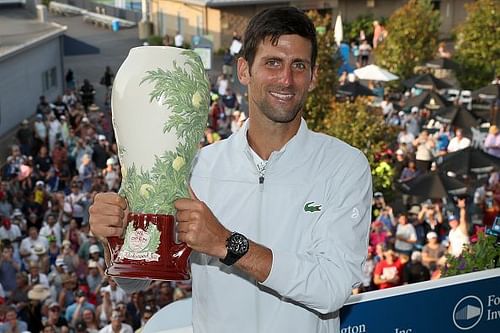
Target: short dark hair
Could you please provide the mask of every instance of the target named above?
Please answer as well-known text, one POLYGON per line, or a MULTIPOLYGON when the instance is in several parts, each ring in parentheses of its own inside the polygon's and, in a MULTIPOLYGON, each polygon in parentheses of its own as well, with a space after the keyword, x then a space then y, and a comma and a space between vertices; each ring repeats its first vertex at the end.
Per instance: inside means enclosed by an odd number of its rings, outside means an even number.
POLYGON ((250 69, 253 64, 258 44, 270 36, 272 45, 276 45, 281 35, 286 35, 295 34, 308 39, 311 43, 312 48, 311 59, 311 66, 314 67, 317 55, 317 44, 316 31, 314 25, 304 12, 294 7, 280 7, 276 8, 270 8, 262 11, 253 17, 250 21, 245 31, 242 52, 242 56, 248 63, 250 69))

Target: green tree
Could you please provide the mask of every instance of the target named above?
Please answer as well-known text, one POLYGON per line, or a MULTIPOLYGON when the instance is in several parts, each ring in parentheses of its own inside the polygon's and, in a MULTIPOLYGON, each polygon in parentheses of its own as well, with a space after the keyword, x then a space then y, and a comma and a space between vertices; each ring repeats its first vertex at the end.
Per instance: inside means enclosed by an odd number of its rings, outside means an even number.
POLYGON ((495 74, 499 74, 500 70, 500 2, 497 0, 479 0, 465 5, 468 15, 464 23, 457 27, 456 60, 461 66, 461 70, 457 72, 457 77, 463 87, 470 89, 475 89, 486 84, 493 79, 495 74))
POLYGON ((410 0, 406 5, 396 10, 387 22, 386 28, 388 32, 387 38, 379 45, 375 51, 375 63, 380 66, 398 75, 402 79, 410 77, 413 73, 414 67, 428 60, 432 59, 436 51, 437 42, 440 23, 440 16, 439 12, 434 10, 429 0, 410 0))
POLYGON ((381 191, 390 196, 391 189, 390 184, 386 187, 387 177, 386 173, 375 173, 375 171, 382 161, 378 158, 387 147, 387 142, 394 142, 396 138, 397 132, 396 128, 390 126, 385 123, 381 109, 370 107, 367 99, 358 97, 354 102, 333 102, 329 105, 331 110, 329 114, 325 117, 322 123, 322 132, 340 139, 361 150, 365 155, 369 161, 372 170, 374 189, 381 191))
POLYGON ((304 116, 310 129, 317 131, 321 131, 321 124, 326 115, 329 114, 331 102, 335 96, 336 90, 338 85, 337 72, 340 65, 340 59, 335 56, 337 52, 337 47, 334 41, 334 32, 332 28, 332 19, 331 15, 322 16, 316 11, 311 11, 307 13, 317 28, 318 50, 318 54, 316 62, 318 69, 317 85, 313 91, 308 96, 304 109, 304 116))

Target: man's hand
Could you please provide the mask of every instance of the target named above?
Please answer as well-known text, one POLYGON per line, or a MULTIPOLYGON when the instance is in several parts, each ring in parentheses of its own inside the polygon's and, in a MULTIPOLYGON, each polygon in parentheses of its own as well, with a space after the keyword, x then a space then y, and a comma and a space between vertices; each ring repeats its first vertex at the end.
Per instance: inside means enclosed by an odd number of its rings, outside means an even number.
POLYGON ((195 251, 219 258, 223 258, 227 255, 226 243, 226 239, 230 236, 231 232, 224 227, 217 219, 205 203, 197 199, 197 198, 191 190, 191 199, 179 199, 174 202, 174 205, 177 210, 176 219, 178 223, 177 226, 178 239, 186 244, 195 251))
POLYGON ((123 235, 127 220, 128 210, 128 206, 126 200, 113 192, 109 192, 105 193, 99 193, 94 197, 94 201, 89 210, 90 215, 89 220, 90 227, 92 232, 98 239, 102 240, 108 237, 114 236, 119 237, 123 235))

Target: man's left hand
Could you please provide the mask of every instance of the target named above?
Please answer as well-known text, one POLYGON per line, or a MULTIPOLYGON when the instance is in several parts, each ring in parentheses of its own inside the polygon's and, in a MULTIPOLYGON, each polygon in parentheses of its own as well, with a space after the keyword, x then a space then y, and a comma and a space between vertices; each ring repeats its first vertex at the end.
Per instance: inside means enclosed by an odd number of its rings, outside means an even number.
POLYGON ((183 198, 175 201, 174 205, 177 210, 176 219, 178 224, 177 225, 178 240, 184 242, 195 251, 219 258, 224 258, 227 252, 226 245, 226 239, 230 236, 231 232, 224 227, 217 219, 205 203, 199 200, 191 190, 191 199, 183 198))

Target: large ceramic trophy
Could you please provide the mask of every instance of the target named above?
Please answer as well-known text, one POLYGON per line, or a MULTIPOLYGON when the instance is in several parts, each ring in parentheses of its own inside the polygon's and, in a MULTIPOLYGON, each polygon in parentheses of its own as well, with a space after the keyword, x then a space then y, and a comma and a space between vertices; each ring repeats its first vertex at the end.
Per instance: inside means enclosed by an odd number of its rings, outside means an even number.
POLYGON ((112 90, 112 110, 114 130, 117 140, 123 179, 119 193, 126 198, 129 206, 128 225, 123 238, 114 237, 108 238, 111 255, 111 261, 107 271, 108 275, 122 277, 167 280, 182 280, 190 278, 187 261, 191 250, 183 243, 177 243, 175 239, 175 223, 173 202, 178 198, 189 197, 188 182, 192 162, 205 129, 209 107, 209 86, 201 60, 193 51, 171 47, 148 46, 133 48, 117 73, 112 90))

